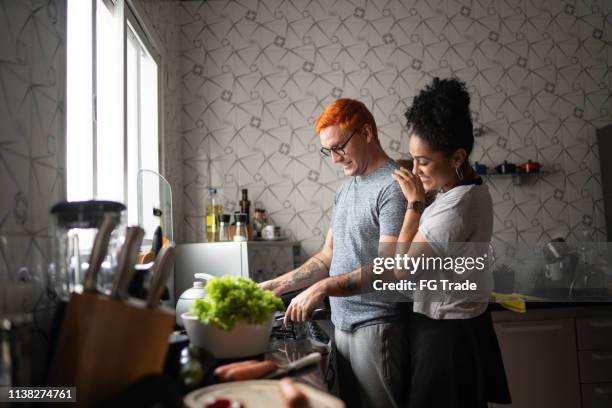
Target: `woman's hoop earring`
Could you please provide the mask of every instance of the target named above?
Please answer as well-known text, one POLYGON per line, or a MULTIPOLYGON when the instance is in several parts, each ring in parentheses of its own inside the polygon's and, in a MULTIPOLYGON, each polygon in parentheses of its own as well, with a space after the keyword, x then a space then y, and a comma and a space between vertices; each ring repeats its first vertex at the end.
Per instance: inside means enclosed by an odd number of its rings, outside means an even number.
POLYGON ((458 178, 461 182, 462 179, 463 181, 464 175, 461 169, 459 168, 461 167, 457 167, 456 169, 456 173, 458 178))

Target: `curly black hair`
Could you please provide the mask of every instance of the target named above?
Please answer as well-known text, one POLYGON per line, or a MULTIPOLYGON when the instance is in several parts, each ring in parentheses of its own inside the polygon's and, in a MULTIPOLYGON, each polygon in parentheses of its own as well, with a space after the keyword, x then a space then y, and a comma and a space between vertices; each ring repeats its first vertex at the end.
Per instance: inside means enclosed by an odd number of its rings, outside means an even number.
POLYGON ((473 127, 470 110, 470 96, 463 81, 454 78, 448 79, 440 79, 436 77, 431 84, 427 85, 414 99, 412 105, 405 113, 407 124, 412 133, 429 143, 430 147, 436 151, 442 151, 449 156, 461 148, 465 149, 469 158, 474 144, 473 127))

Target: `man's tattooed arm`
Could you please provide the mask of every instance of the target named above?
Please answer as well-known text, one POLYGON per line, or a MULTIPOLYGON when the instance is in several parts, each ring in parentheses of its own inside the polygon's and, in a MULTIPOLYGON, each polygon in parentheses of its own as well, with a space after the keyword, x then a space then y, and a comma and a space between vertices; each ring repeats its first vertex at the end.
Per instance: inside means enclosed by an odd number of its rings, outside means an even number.
POLYGON ((334 296, 343 297, 356 295, 361 293, 362 288, 361 281, 362 272, 360 268, 349 273, 336 277, 332 277, 325 280, 326 293, 330 296, 334 296))
POLYGON ((329 265, 316 255, 312 257, 301 266, 283 276, 279 283, 282 293, 298 290, 311 285, 329 276, 329 265))

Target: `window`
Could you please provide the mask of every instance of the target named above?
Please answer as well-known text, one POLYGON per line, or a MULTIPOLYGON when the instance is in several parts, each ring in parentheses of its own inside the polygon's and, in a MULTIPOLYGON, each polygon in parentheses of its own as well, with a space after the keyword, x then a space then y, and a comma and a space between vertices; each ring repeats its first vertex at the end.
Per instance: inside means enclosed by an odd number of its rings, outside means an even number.
POLYGON ((92 41, 92 2, 86 1, 70 0, 68 4, 67 27, 67 73, 66 94, 67 98, 66 107, 67 150, 66 177, 67 196, 69 201, 85 200, 95 196, 94 179, 94 160, 93 127, 93 94, 94 90, 92 80, 93 64, 92 41))
MULTIPOLYGON (((158 103, 158 87, 151 84, 158 84, 158 63, 149 50, 151 49, 138 34, 138 30, 130 17, 128 21, 127 40, 126 44, 127 50, 127 145, 128 149, 127 160, 128 184, 127 192, 128 212, 128 223, 133 224, 138 223, 140 210, 140 221, 147 231, 147 237, 151 226, 160 224, 155 219, 152 212, 145 210, 153 207, 160 208, 159 204, 146 204, 151 203, 158 203, 160 194, 158 183, 147 183, 148 188, 140 190, 143 196, 140 209, 136 206, 138 193, 137 176, 139 169, 148 169, 159 173, 158 103)), ((152 179, 148 177, 142 182, 147 182, 152 179)))
MULTIPOLYGON (((160 55, 142 28, 135 12, 122 0, 68 0, 67 31, 67 142, 66 179, 68 200, 106 199, 124 202, 128 208, 128 224, 137 224, 139 220, 138 213, 137 179, 140 168, 160 172, 159 102, 160 96, 159 76, 160 55)), ((160 224, 150 214, 141 215, 141 223, 148 232, 152 225, 160 224)), ((145 200, 151 201, 160 193, 153 188, 147 190, 145 200)))

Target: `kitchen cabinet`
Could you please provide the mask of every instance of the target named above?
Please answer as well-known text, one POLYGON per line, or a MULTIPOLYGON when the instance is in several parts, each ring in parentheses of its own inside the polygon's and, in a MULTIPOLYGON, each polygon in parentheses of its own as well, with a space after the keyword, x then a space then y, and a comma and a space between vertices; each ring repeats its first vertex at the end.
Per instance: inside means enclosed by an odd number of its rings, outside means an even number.
POLYGON ((608 383, 608 384, 582 384, 583 403, 582 408, 608 408, 612 407, 612 384, 608 383))
POLYGON ((576 347, 575 324, 572 318, 538 322, 520 322, 496 323, 495 328, 503 357, 513 403, 510 407, 533 408, 551 407, 562 408, 575 408, 580 406, 580 392, 578 370, 575 351, 576 347))
POLYGON ((591 408, 612 407, 612 305, 598 305, 580 304, 557 307, 540 304, 523 314, 501 311, 492 313, 495 328, 503 358, 513 403, 509 405, 490 404, 490 407, 546 408, 551 407, 591 408))
POLYGON ((582 383, 582 408, 589 408, 612 407, 612 317, 577 318, 578 351, 581 383, 582 383))

